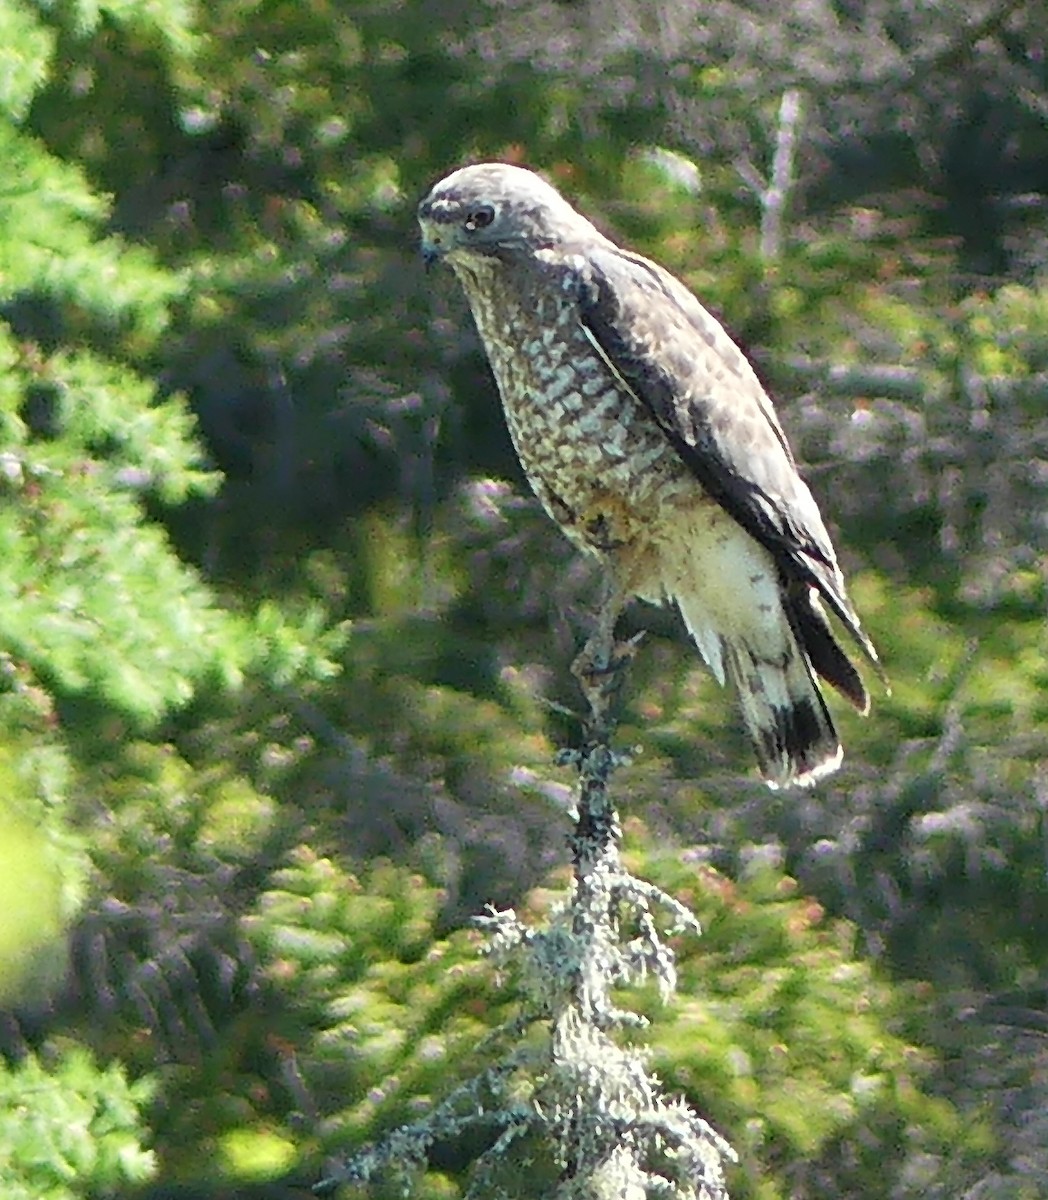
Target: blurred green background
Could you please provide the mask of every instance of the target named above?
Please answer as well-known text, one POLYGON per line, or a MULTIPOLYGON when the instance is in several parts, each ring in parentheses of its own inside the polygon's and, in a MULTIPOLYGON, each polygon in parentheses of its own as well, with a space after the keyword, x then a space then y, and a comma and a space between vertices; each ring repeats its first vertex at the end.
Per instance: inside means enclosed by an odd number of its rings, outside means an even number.
MULTIPOLYGON (((540 168, 605 231, 680 273, 756 358, 833 529, 859 607, 894 685, 865 723, 841 711, 845 769, 813 793, 772 795, 756 781, 738 718, 668 614, 638 607, 632 619, 653 629, 633 674, 622 737, 643 751, 617 779, 633 869, 690 902, 707 934, 680 946, 682 993, 667 1009, 642 996, 658 1071, 739 1148, 735 1198, 1048 1196, 1048 866, 1045 611, 1048 474, 1048 30, 1043 4, 840 0, 772 5, 694 0, 211 0, 0 0, 0 1189, 5 1199, 290 1200, 343 1153, 418 1113, 472 1067, 478 1038, 512 1008, 478 959, 469 920, 487 902, 540 912, 564 877, 571 776, 552 756, 576 735, 569 664, 599 582, 537 509, 514 460, 489 374, 453 278, 420 271, 413 207, 433 180, 466 161, 493 157, 540 168), (769 203, 776 161, 785 205, 769 203)), ((416 1196, 459 1197, 481 1133, 437 1150, 416 1196)))

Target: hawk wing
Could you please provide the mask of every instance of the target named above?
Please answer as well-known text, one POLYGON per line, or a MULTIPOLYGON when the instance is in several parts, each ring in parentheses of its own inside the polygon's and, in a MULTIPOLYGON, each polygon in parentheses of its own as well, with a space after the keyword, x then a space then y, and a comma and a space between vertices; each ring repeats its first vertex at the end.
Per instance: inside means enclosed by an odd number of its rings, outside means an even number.
MULTIPOLYGON (((842 660, 820 610, 800 595, 815 587, 879 670, 876 653, 847 597, 830 539, 812 495, 800 476, 773 407, 750 364, 718 322, 679 281, 656 264, 609 244, 586 247, 579 283, 580 314, 585 333, 609 367, 652 416, 705 491, 772 554, 795 600, 793 616, 819 670, 817 649, 828 639, 842 660)), ((856 695, 855 681, 831 680, 863 708, 866 694, 856 695)))

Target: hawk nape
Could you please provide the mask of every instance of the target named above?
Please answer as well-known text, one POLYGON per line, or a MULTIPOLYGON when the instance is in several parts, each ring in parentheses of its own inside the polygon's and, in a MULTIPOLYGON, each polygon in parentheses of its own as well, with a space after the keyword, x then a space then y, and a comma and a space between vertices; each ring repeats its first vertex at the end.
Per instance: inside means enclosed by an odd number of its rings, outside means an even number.
POLYGON ((540 177, 519 167, 493 163, 464 167, 437 183, 418 208, 425 257, 446 259, 463 285, 497 382, 512 438, 527 476, 548 513, 575 544, 601 558, 614 586, 601 618, 609 630, 627 597, 675 601, 701 654, 719 682, 733 681, 764 779, 773 787, 811 783, 840 765, 840 743, 815 677, 821 676, 864 714, 870 704, 861 677, 835 638, 825 608, 837 616, 872 665, 878 660, 846 593, 831 541, 811 493, 801 478, 770 401, 744 355, 717 322, 679 281, 653 262, 615 246, 540 177))

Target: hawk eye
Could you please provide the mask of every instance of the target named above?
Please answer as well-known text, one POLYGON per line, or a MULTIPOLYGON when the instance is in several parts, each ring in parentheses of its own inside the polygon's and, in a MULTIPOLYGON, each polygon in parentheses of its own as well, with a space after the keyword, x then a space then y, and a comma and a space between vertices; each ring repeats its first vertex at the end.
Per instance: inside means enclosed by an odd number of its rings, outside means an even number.
POLYGON ((471 232, 490 225, 495 217, 495 209, 488 205, 482 205, 470 212, 464 223, 465 230, 471 232))

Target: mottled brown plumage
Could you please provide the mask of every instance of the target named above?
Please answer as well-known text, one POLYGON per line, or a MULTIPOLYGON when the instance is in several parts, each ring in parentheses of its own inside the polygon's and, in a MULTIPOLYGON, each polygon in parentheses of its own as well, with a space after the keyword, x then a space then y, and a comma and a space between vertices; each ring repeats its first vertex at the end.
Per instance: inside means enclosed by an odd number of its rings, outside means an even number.
POLYGON ((656 264, 616 247, 539 177, 516 166, 481 164, 456 171, 434 187, 418 209, 426 256, 450 263, 466 292, 500 391, 513 441, 529 479, 547 511, 577 546, 602 558, 615 586, 609 620, 627 596, 675 601, 699 650, 719 681, 735 683, 764 778, 773 786, 812 782, 838 765, 842 752, 813 669, 865 713, 869 701, 860 676, 835 639, 819 598, 827 603, 873 664, 877 658, 850 604, 827 531, 808 488, 799 476, 774 410, 744 355, 686 288, 656 264))

